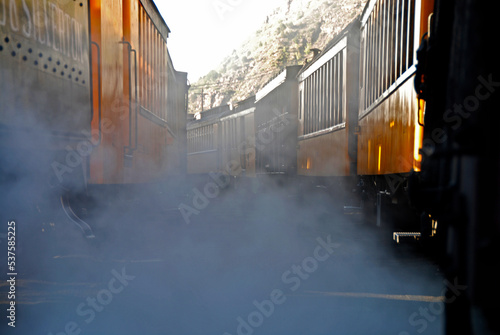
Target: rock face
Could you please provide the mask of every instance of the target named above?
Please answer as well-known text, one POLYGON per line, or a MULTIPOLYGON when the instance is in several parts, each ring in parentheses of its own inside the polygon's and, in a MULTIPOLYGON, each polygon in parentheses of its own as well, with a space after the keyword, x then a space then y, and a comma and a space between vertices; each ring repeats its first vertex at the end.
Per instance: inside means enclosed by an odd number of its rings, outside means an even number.
POLYGON ((201 112, 201 89, 204 94, 203 108, 207 109, 221 105, 242 100, 253 95, 266 83, 286 66, 303 64, 307 59, 311 59, 313 55, 312 49, 321 49, 356 17, 361 14, 367 0, 283 0, 283 4, 268 15, 261 28, 238 49, 224 59, 218 68, 211 71, 197 82, 192 84, 189 102, 189 113, 201 112))

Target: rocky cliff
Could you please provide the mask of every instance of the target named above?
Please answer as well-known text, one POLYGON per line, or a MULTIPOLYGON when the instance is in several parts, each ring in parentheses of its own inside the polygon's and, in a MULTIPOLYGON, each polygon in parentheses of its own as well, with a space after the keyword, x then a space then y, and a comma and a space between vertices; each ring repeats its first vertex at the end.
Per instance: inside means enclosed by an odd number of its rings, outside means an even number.
POLYGON ((202 92, 204 97, 203 104, 204 110, 221 105, 242 100, 253 95, 266 83, 286 66, 301 64, 313 57, 312 49, 321 49, 338 33, 343 29, 356 17, 361 14, 367 0, 283 0, 283 4, 267 16, 260 29, 244 43, 239 49, 235 50, 223 60, 219 67, 211 71, 197 82, 193 83, 190 91, 189 108, 191 114, 202 110, 202 92))

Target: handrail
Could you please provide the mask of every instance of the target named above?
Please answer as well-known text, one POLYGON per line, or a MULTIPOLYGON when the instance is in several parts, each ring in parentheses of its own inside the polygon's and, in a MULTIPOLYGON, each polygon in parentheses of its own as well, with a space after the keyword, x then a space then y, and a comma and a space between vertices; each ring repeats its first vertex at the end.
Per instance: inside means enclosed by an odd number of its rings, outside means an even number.
MULTIPOLYGON (((99 130, 99 138, 98 142, 93 146, 98 146, 101 144, 102 138, 101 119, 102 121, 102 95, 101 84, 102 86, 101 79, 101 52, 100 47, 97 42, 91 41, 90 44, 96 46, 97 50, 97 58, 98 64, 97 62, 98 80, 98 114, 99 120, 98 124, 99 130)), ((93 68, 91 65, 91 81, 90 79, 91 85, 92 98, 91 109, 91 121, 92 123, 94 114, 93 91, 93 68)))
POLYGON ((124 148, 126 155, 133 155, 133 152, 137 150, 138 146, 138 105, 137 100, 138 96, 137 73, 137 53, 135 49, 133 49, 131 43, 124 39, 118 43, 127 45, 129 56, 128 54, 129 86, 129 145, 124 148), (132 143, 132 115, 133 111, 132 100, 132 82, 130 76, 132 74, 132 70, 131 53, 134 53, 134 84, 135 90, 134 94, 135 100, 135 133, 134 146, 132 143))

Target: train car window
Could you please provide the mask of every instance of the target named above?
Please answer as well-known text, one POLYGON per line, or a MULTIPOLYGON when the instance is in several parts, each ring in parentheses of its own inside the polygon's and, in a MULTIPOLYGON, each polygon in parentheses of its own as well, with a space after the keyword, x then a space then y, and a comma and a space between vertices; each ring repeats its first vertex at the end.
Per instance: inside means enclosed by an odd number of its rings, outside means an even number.
POLYGON ((345 69, 347 63, 346 54, 347 50, 345 47, 340 50, 330 59, 309 75, 303 81, 299 99, 300 107, 299 118, 303 118, 303 136, 335 126, 344 123, 346 111, 345 104, 345 84, 346 86, 345 69))
POLYGON ((334 106, 335 110, 334 117, 334 123, 336 124, 340 121, 339 104, 341 103, 340 98, 340 92, 341 88, 339 87, 340 77, 340 60, 339 58, 340 54, 339 52, 339 56, 335 57, 334 60, 335 67, 334 88, 334 106))
POLYGON ((415 33, 414 29, 415 25, 415 0, 411 0, 410 3, 409 20, 408 45, 408 60, 407 69, 408 69, 412 66, 414 62, 414 58, 416 54, 414 51, 414 47, 415 43, 414 39, 415 33))
POLYGON ((198 153, 201 149, 201 141, 202 143, 201 134, 201 130, 199 127, 197 130, 197 145, 196 150, 198 153))
POLYGON ((309 111, 310 99, 309 82, 305 80, 304 85, 304 111, 303 115, 304 119, 304 134, 310 133, 309 132, 309 118, 307 114, 309 111))
POLYGON ((374 86, 374 96, 377 97, 380 95, 380 79, 381 69, 380 65, 381 55, 381 43, 382 27, 384 23, 381 11, 381 2, 379 2, 376 7, 376 15, 377 19, 375 21, 375 25, 376 33, 375 35, 376 47, 374 55, 375 57, 375 64, 374 71, 375 69, 374 86))
POLYGON ((338 124, 344 123, 346 119, 346 107, 347 105, 344 99, 347 90, 346 83, 346 77, 344 74, 345 70, 347 67, 347 60, 346 56, 348 51, 345 49, 340 52, 340 62, 339 77, 340 75, 339 82, 339 88, 340 92, 339 97, 339 108, 340 118, 337 123, 338 124))
POLYGON ((191 141, 191 152, 195 152, 195 132, 196 131, 192 130, 188 133, 190 133, 191 141))
POLYGON ((193 152, 194 152, 194 148, 193 144, 194 144, 193 132, 191 130, 188 134, 188 140, 189 138, 188 146, 189 144, 189 149, 188 149, 190 153, 193 152))
POLYGON ((204 127, 205 129, 204 146, 203 151, 209 150, 210 148, 210 130, 209 126, 206 126, 204 127))
POLYGON ((310 81, 305 81, 306 87, 306 91, 305 96, 306 100, 305 107, 304 119, 305 125, 305 133, 309 133, 310 131, 310 116, 309 114, 311 109, 311 105, 312 101, 311 100, 311 96, 310 81))
POLYGON ((168 66, 167 62, 168 54, 166 41, 157 29, 151 19, 142 5, 140 3, 139 14, 139 51, 138 55, 139 71, 140 101, 141 106, 163 120, 167 120, 167 107, 168 84, 171 80, 168 75, 168 66))
POLYGON ((313 83, 312 79, 311 79, 307 81, 308 86, 308 90, 307 95, 309 101, 308 105, 307 120, 308 125, 307 129, 307 133, 311 133, 312 131, 312 124, 311 120, 315 119, 314 118, 312 114, 314 100, 313 93, 313 86, 312 88, 313 83))
POLYGON ((331 77, 331 72, 329 62, 327 62, 324 67, 325 76, 324 97, 324 124, 323 128, 326 128, 331 127, 331 116, 330 112, 331 98, 329 93, 331 89, 332 84, 331 77))
POLYGON ((206 151, 208 147, 208 128, 209 127, 205 126, 203 128, 203 138, 201 151, 206 151))
POLYGON ((391 42, 391 30, 392 4, 391 0, 386 0, 385 20, 386 24, 385 23, 384 38, 384 47, 383 68, 384 66, 383 75, 382 88, 382 92, 384 92, 388 89, 389 85, 390 70, 389 69, 389 62, 391 50, 390 46, 391 42))
POLYGON ((317 73, 313 74, 313 79, 311 83, 311 93, 313 98, 313 102, 311 114, 312 114, 311 125, 311 132, 314 132, 316 128, 317 116, 316 117, 317 107, 317 81, 318 81, 317 77, 317 73))
POLYGON ((316 72, 314 88, 315 100, 315 108, 314 112, 315 114, 314 127, 313 131, 317 131, 319 128, 319 106, 320 94, 319 90, 320 82, 320 75, 319 71, 316 72))
POLYGON ((199 128, 197 128, 195 132, 195 151, 196 153, 199 149, 199 128))
POLYGON ((238 146, 242 145, 240 146, 242 147, 237 148, 240 153, 240 157, 241 167, 242 169, 246 169, 246 159, 245 155, 246 151, 245 130, 245 126, 244 117, 240 117, 240 137, 238 146))
POLYGON ((373 67, 374 57, 372 57, 374 46, 374 39, 372 38, 373 34, 373 17, 371 16, 369 20, 368 29, 369 31, 368 38, 367 38, 370 43, 368 54, 369 65, 367 71, 368 77, 367 88, 367 92, 369 93, 367 97, 368 99, 367 104, 371 104, 373 93, 372 95, 374 85, 373 84, 373 79, 372 81, 373 73, 373 67))
POLYGON ((325 128, 330 127, 331 127, 332 123, 331 111, 332 107, 332 99, 330 93, 333 85, 332 82, 332 74, 331 61, 328 61, 325 65, 325 73, 326 71, 325 78, 326 76, 325 85, 325 108, 324 106, 325 112, 325 128))
POLYGON ((387 58, 388 64, 388 79, 386 84, 386 88, 389 88, 390 84, 395 81, 395 66, 394 62, 395 54, 395 48, 396 16, 397 10, 395 4, 396 0, 390 0, 390 4, 389 9, 390 9, 389 22, 389 53, 387 58))
POLYGON ((207 131, 206 127, 202 127, 204 128, 201 128, 201 143, 200 151, 204 151, 206 147, 207 140, 206 139, 207 131))
POLYGON ((299 92, 299 120, 302 120, 303 114, 304 105, 303 104, 303 89, 300 89, 299 92))
POLYGON ((338 66, 338 60, 336 56, 332 61, 334 70, 333 77, 332 76, 333 81, 332 90, 333 90, 332 95, 333 102, 332 117, 332 123, 334 124, 337 122, 338 118, 338 66))
POLYGON ((400 75, 405 72, 404 71, 406 67, 407 53, 407 48, 408 38, 407 34, 408 20, 407 9, 408 4, 406 0, 404 0, 403 3, 403 10, 401 13, 402 18, 401 21, 402 26, 401 33, 401 37, 400 60, 400 71, 399 75, 400 75))
POLYGON ((315 118, 316 106, 316 97, 317 99, 316 92, 316 74, 315 72, 312 76, 310 86, 311 101, 310 120, 310 132, 313 132, 315 128, 315 124, 316 116, 315 118))
POLYGON ((314 105, 313 87, 313 83, 314 73, 310 79, 306 81, 308 88, 307 94, 308 100, 306 117, 307 125, 307 133, 313 132, 312 131, 312 123, 313 117, 312 113, 314 105))
POLYGON ((364 83, 365 63, 365 31, 362 31, 360 35, 361 35, 360 42, 360 68, 359 77, 360 89, 364 89, 364 83))
POLYGON ((209 126, 204 126, 203 129, 204 133, 203 140, 203 146, 201 151, 205 151, 209 149, 209 126))
POLYGON ((405 72, 414 65, 414 46, 415 0, 379 0, 366 20, 361 30, 360 63, 360 95, 361 108, 365 110, 381 97, 405 72))
POLYGON ((311 134, 314 130, 314 126, 315 114, 314 116, 315 108, 315 103, 316 99, 315 92, 315 83, 316 77, 314 73, 313 76, 311 79, 310 86, 311 102, 310 119, 310 127, 309 132, 311 132, 311 134))
POLYGON ((379 88, 378 95, 380 96, 385 90, 385 85, 386 69, 385 65, 386 57, 386 49, 387 47, 386 42, 387 28, 388 24, 387 17, 387 1, 382 0, 381 5, 381 20, 379 21, 381 26, 380 29, 380 53, 379 60, 380 58, 379 67, 379 88))
POLYGON ((324 122, 324 95, 325 97, 324 90, 325 81, 324 72, 324 68, 321 68, 317 71, 319 71, 319 75, 318 96, 318 103, 319 107, 318 114, 319 118, 318 119, 318 129, 322 129, 325 127, 324 122))

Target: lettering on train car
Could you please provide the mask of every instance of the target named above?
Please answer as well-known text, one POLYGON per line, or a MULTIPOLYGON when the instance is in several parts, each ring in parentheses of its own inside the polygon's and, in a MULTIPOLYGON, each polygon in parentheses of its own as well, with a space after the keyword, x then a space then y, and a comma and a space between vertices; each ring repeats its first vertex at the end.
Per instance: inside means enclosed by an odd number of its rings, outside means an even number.
MULTIPOLYGON (((0 27, 4 27, 9 31, 23 36, 49 48, 65 56, 70 57, 75 61, 84 62, 85 58, 84 36, 86 27, 76 18, 66 11, 56 2, 44 0, 33 0, 29 1, 25 0, 18 1, 14 0, 0 0, 0 27)), ((68 1, 62 1, 63 4, 68 1)))

